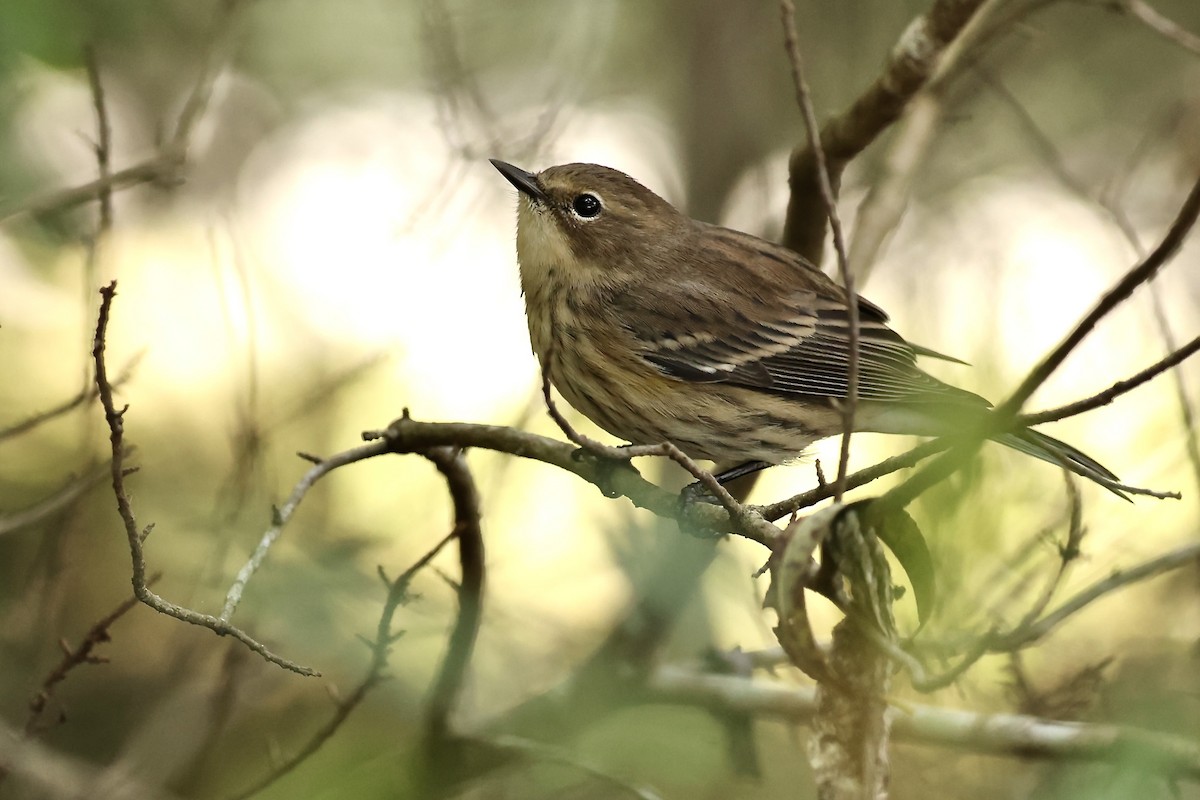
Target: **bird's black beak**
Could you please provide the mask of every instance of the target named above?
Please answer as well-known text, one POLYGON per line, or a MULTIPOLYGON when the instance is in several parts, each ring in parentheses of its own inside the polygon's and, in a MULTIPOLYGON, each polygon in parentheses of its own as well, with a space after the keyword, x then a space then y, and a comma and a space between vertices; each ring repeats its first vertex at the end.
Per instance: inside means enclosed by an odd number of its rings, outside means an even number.
POLYGON ((490 159, 490 163, 516 188, 536 202, 544 202, 549 199, 537 182, 535 175, 503 161, 496 159, 490 159))

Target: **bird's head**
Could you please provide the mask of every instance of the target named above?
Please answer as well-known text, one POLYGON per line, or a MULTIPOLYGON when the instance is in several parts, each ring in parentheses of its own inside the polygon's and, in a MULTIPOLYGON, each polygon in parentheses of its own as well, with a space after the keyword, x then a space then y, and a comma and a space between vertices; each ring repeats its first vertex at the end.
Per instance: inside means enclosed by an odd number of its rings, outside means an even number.
POLYGON ((611 284, 653 268, 658 258, 678 244, 680 234, 690 229, 692 222, 659 196, 622 172, 596 164, 574 163, 550 167, 535 174, 493 158, 491 163, 519 190, 517 252, 524 278, 537 277, 530 274, 558 270, 569 271, 572 281, 611 284))

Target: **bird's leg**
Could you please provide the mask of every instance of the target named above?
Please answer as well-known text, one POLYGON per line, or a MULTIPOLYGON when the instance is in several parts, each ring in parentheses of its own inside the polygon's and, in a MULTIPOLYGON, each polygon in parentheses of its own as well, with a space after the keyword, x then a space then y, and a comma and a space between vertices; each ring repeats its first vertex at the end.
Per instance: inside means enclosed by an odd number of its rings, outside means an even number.
MULTIPOLYGON (((717 482, 723 486, 736 479, 756 473, 772 465, 763 461, 749 461, 722 471, 713 475, 717 482)), ((691 502, 704 502, 715 503, 716 501, 701 482, 697 481, 688 485, 681 490, 681 498, 684 503, 691 502)))
MULTIPOLYGON (((579 447, 570 454, 573 461, 580 462, 590 462, 595 469, 594 483, 606 497, 614 498, 622 495, 614 486, 613 476, 616 470, 627 469, 640 476, 638 470, 633 466, 628 458, 606 455, 584 447, 579 447)), ((623 444, 614 449, 624 450, 633 446, 628 444, 623 444)))

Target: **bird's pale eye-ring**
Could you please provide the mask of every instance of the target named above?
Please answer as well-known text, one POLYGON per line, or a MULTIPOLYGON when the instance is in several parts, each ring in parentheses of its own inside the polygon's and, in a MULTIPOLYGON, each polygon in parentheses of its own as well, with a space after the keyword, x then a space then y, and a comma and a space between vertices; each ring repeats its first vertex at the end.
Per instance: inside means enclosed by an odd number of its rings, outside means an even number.
POLYGON ((572 202, 572 207, 574 214, 580 218, 588 220, 593 219, 601 213, 603 207, 601 201, 595 194, 589 193, 583 193, 576 196, 572 202))

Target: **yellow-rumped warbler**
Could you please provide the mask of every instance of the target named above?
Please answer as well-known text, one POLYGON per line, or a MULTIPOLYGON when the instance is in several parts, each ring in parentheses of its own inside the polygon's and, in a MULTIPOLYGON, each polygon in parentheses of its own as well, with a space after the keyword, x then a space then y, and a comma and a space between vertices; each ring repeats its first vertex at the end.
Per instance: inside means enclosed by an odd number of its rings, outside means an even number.
MULTIPOLYGON (((716 461, 731 477, 792 459, 814 441, 843 432, 838 400, 847 396, 850 345, 845 290, 794 251, 749 234, 693 220, 625 174, 603 166, 579 163, 553 166, 535 175, 494 158, 491 163, 519 190, 516 246, 532 346, 553 384, 572 406, 613 435, 638 445, 670 441, 691 457, 716 461)), ((855 430, 929 436, 953 433, 990 405, 984 398, 936 380, 916 366, 916 356, 947 357, 908 342, 888 327, 886 312, 860 296, 859 372, 855 430)), ((1119 493, 1115 474, 1070 445, 1026 428, 994 437, 998 442, 1085 476, 1119 493)))

